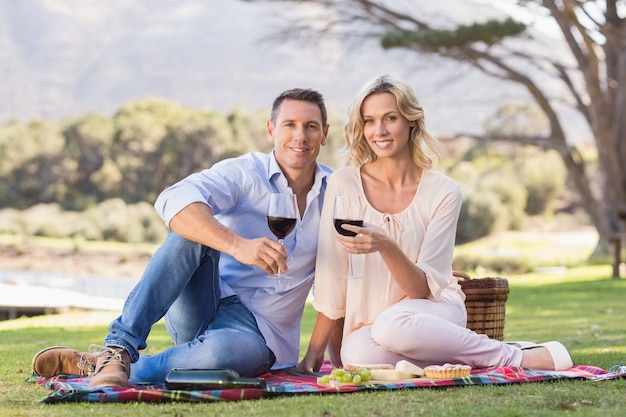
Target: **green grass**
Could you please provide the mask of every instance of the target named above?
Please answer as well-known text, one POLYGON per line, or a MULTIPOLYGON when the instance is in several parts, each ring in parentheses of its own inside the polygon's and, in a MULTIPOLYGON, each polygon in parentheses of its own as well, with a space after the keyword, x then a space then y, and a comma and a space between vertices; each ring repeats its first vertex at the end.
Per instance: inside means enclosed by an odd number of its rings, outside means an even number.
MULTIPOLYGON (((504 386, 484 386, 405 390, 337 395, 313 395, 224 403, 195 404, 185 403, 163 404, 96 404, 88 403, 44 405, 37 401, 49 393, 47 389, 24 381, 30 376, 30 362, 33 354, 42 347, 58 344, 84 349, 91 343, 99 343, 106 332, 106 323, 70 326, 66 315, 56 319, 52 317, 23 319, 0 323, 0 416, 119 416, 124 417, 237 415, 242 416, 315 416, 326 417, 358 415, 387 416, 492 416, 554 416, 569 415, 592 416, 623 415, 626 405, 626 380, 597 382, 585 381, 565 381, 504 386)), ((626 362, 626 328, 623 321, 626 316, 626 280, 611 279, 609 266, 574 267, 562 275, 530 274, 509 277, 511 292, 507 304, 505 334, 506 340, 560 340, 569 347, 576 363, 599 366, 605 369, 626 362)), ((160 322, 154 328, 149 340, 148 354, 167 347, 170 343, 163 326, 160 322)), ((303 325, 302 348, 306 347, 315 316, 311 307, 307 306, 303 325)))

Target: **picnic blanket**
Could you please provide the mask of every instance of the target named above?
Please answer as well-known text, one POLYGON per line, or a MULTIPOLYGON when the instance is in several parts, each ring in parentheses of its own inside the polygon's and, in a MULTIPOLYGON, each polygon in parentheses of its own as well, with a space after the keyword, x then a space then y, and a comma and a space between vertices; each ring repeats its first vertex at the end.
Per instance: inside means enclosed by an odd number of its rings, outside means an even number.
POLYGON ((417 378, 411 380, 388 382, 371 382, 358 385, 344 385, 333 387, 317 384, 317 377, 331 372, 330 363, 325 363, 318 376, 297 374, 282 371, 263 374, 268 386, 263 389, 238 389, 199 391, 167 390, 164 384, 133 384, 125 388, 110 387, 102 388, 90 388, 88 378, 75 376, 60 376, 47 379, 36 377, 29 380, 53 391, 41 400, 42 403, 77 402, 204 402, 248 400, 290 395, 344 393, 367 391, 409 389, 425 387, 439 387, 502 384, 511 384, 569 379, 580 379, 595 380, 626 376, 626 367, 619 367, 616 373, 592 366, 577 366, 565 371, 546 371, 515 367, 503 367, 490 369, 474 370, 467 377, 451 379, 439 379, 417 378))

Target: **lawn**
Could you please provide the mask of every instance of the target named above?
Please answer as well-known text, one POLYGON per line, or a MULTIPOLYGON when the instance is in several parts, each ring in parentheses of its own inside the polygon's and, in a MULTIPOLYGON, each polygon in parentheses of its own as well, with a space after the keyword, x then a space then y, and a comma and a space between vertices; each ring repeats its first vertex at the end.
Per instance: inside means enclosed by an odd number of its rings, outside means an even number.
MULTIPOLYGON (((626 380, 597 382, 585 381, 566 381, 505 386, 483 386, 419 389, 337 395, 315 395, 223 403, 194 404, 186 403, 160 404, 94 404, 88 403, 44 405, 37 402, 48 393, 47 389, 24 381, 30 376, 30 362, 33 354, 42 347, 59 344, 85 349, 91 343, 100 343, 106 331, 106 321, 95 314, 91 324, 88 320, 74 321, 75 315, 24 319, 0 323, 0 416, 58 416, 107 415, 124 417, 237 415, 254 416, 319 416, 330 417, 368 415, 379 416, 417 415, 440 416, 530 416, 575 415, 594 416, 623 415, 626 405, 626 380)), ((509 277, 511 292, 507 305, 505 336, 506 340, 532 340, 536 341, 559 340, 569 347, 576 363, 597 366, 607 369, 613 365, 626 363, 626 302, 626 280, 610 279, 610 266, 572 267, 562 274, 528 274, 509 277)), ((169 340, 160 322, 153 328, 147 353, 156 352, 168 346, 169 340)), ((302 347, 306 347, 315 316, 311 307, 307 306, 303 324, 302 347)))

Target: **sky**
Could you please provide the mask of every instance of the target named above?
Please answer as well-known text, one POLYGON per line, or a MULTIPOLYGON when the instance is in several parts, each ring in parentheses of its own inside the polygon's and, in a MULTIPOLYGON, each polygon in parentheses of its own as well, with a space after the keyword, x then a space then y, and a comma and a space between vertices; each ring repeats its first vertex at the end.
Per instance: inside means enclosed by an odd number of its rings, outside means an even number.
MULTIPOLYGON (((363 83, 380 73, 394 73, 409 81, 426 110, 426 120, 430 130, 444 134, 454 131, 477 132, 500 104, 508 100, 524 100, 528 95, 520 88, 485 76, 466 65, 401 50, 383 51, 376 42, 344 43, 337 39, 320 37, 311 42, 292 41, 287 39, 271 40, 290 19, 306 22, 314 11, 286 6, 281 2, 226 0, 215 1, 189 0, 128 1, 124 0, 0 0, 0 75, 5 81, 0 87, 0 123, 14 117, 22 120, 71 118, 94 110, 109 115, 125 104, 146 97, 160 97, 193 107, 216 109, 227 112, 238 106, 254 109, 268 109, 274 97, 282 90, 298 86, 315 88, 322 92, 330 105, 343 115, 352 97, 363 83)), ((394 5, 429 14, 433 22, 454 20, 463 24, 503 14, 486 1, 453 0, 395 0, 394 5)))

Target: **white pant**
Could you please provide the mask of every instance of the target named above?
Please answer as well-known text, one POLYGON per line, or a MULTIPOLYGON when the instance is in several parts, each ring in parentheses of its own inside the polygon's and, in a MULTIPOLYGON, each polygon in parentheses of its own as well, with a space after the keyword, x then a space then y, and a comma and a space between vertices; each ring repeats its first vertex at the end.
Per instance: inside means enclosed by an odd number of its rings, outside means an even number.
POLYGON ((375 320, 372 326, 360 328, 344 338, 341 350, 341 357, 343 364, 368 364, 381 363, 394 364, 401 360, 407 360, 421 367, 437 364, 450 363, 465 363, 473 368, 486 368, 504 366, 520 366, 523 354, 521 348, 488 338, 486 335, 478 334, 466 328, 466 314, 465 307, 452 300, 443 300, 436 302, 426 299, 406 299, 384 310, 375 320))

